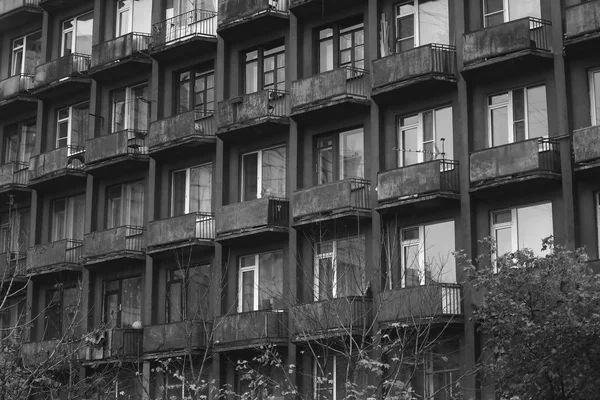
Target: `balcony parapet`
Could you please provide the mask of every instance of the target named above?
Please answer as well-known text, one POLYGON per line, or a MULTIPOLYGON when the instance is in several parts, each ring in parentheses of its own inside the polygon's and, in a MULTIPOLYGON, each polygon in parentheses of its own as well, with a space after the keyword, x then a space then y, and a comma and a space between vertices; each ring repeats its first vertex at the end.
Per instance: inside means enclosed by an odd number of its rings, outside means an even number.
POLYGON ((27 253, 19 251, 10 251, 0 255, 0 282, 8 283, 8 282, 25 278, 27 263, 27 253))
POLYGON ((57 241, 33 246, 29 249, 27 257, 28 261, 27 272, 30 275, 34 275, 57 271, 68 270, 76 270, 80 268, 80 260, 82 253, 83 242, 81 240, 69 239, 64 239, 57 241))
POLYGON ((68 175, 85 176, 84 168, 85 166, 85 147, 81 146, 69 146, 31 157, 29 167, 29 179, 30 185, 42 181, 50 180, 57 176, 68 175))
POLYGON ((586 40, 600 38, 600 1, 594 1, 584 2, 565 8, 565 44, 567 45, 586 40))
POLYGON ((213 143, 216 139, 216 124, 213 112, 206 112, 194 110, 150 123, 148 142, 149 147, 148 152, 152 154, 179 146, 191 145, 203 143, 213 143))
POLYGON ((30 74, 19 74, 0 81, 0 104, 8 100, 12 99, 16 97, 29 97, 30 93, 29 92, 34 86, 34 76, 30 74))
POLYGON ((119 162, 123 158, 130 158, 143 160, 147 160, 147 148, 146 143, 148 131, 142 130, 125 130, 87 140, 86 147, 86 169, 93 169, 101 167, 106 164, 119 162))
POLYGON ((144 256, 146 233, 144 227, 132 226, 121 226, 116 228, 100 231, 93 232, 84 236, 82 257, 86 264, 92 264, 122 258, 127 258, 142 259, 144 256))
POLYGON ((196 212, 183 215, 150 222, 148 229, 148 246, 147 250, 149 254, 161 252, 176 248, 194 245, 212 246, 215 236, 215 217, 213 213, 196 212))
POLYGON ((118 362, 136 360, 141 360, 143 353, 143 345, 144 333, 143 329, 114 328, 113 329, 103 330, 85 337, 84 341, 84 347, 80 353, 80 358, 84 361, 114 361, 118 362))
POLYGON ((184 321, 154 325, 144 327, 143 340, 143 350, 146 358, 152 355, 160 356, 163 353, 176 354, 183 352, 188 353, 201 350, 206 350, 208 347, 207 333, 211 332, 211 325, 200 320, 187 320, 184 321))
POLYGON ((76 81, 80 83, 90 83, 91 81, 87 74, 90 67, 91 58, 89 55, 74 53, 51 61, 36 67, 33 93, 39 93, 48 87, 57 86, 69 81, 76 81))
POLYGON ((289 216, 289 200, 284 198, 266 197, 265 198, 226 205, 220 208, 217 213, 217 224, 216 228, 217 240, 225 240, 253 234, 269 232, 283 232, 287 231, 289 216))
POLYGON ((254 347, 263 344, 286 344, 288 339, 288 312, 283 310, 260 310, 217 317, 214 322, 213 336, 214 342, 214 347, 223 351, 254 347))
POLYGON ((45 365, 51 358, 52 362, 48 369, 66 367, 70 361, 75 361, 79 357, 80 345, 79 341, 73 342, 56 339, 57 340, 48 340, 23 343, 21 346, 21 357, 25 366, 36 366, 45 365))
POLYGON ((2 0, 0 3, 0 32, 11 30, 21 25, 33 22, 32 21, 32 17, 36 17, 41 23, 42 17, 42 10, 39 6, 39 0, 2 0))
POLYGON ((132 32, 93 46, 92 51, 91 64, 89 73, 93 76, 98 75, 99 72, 115 67, 126 65, 128 61, 140 61, 146 63, 150 63, 150 59, 148 54, 148 50, 151 40, 151 36, 143 33, 132 32))
POLYGON ((5 192, 15 190, 27 190, 28 174, 28 163, 24 162, 9 162, 11 163, 4 164, 0 166, 0 192, 5 192))
POLYGON ((219 0, 218 8, 218 31, 221 32, 254 20, 264 19, 263 24, 268 25, 268 19, 271 18, 283 19, 287 20, 288 16, 288 0, 219 0))
POLYGON ((592 126, 586 128, 578 129, 573 132, 573 153, 575 166, 579 170, 594 168, 600 166, 600 126, 592 126))

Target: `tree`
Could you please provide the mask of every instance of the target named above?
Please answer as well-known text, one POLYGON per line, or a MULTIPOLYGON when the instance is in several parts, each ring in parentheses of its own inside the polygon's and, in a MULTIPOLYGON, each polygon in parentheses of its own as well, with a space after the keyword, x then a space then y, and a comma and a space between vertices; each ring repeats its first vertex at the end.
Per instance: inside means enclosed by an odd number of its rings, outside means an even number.
POLYGON ((547 254, 542 256, 536 255, 530 248, 503 255, 494 260, 494 244, 486 241, 492 251, 486 255, 480 256, 475 264, 466 262, 468 281, 482 296, 483 300, 476 308, 473 316, 486 340, 479 365, 485 376, 493 378, 496 388, 502 399, 521 399, 572 400, 600 398, 600 281, 600 276, 594 274, 586 263, 587 257, 584 249, 570 251, 553 243, 551 237, 543 241, 543 249, 547 254))

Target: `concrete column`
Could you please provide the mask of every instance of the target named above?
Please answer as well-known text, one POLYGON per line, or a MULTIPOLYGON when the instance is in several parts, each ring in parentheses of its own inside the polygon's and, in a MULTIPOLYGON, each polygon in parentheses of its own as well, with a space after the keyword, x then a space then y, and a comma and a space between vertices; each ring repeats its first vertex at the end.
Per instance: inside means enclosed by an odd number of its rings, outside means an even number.
POLYGON ((86 209, 84 225, 84 234, 91 233, 92 231, 97 229, 96 224, 94 220, 95 211, 95 205, 97 202, 94 197, 94 176, 90 174, 87 175, 86 190, 86 209))
POLYGON ((106 9, 106 0, 94 0, 94 18, 92 44, 95 45, 102 43, 105 39, 105 31, 106 9))
POLYGON ((51 55, 52 47, 52 43, 50 39, 53 35, 50 35, 51 31, 51 22, 50 17, 47 11, 43 11, 42 30, 42 38, 45 38, 47 40, 42 40, 41 57, 41 63, 49 62, 52 58, 52 53, 51 55))
MULTIPOLYGON (((83 332, 88 332, 91 327, 90 320, 90 316, 92 312, 90 308, 90 272, 86 267, 82 268, 81 281, 81 305, 80 309, 81 315, 81 325, 83 332)), ((91 302, 92 306, 95 303, 91 302)))
POLYGON ((143 362, 142 377, 142 388, 143 386, 142 395, 142 400, 150 400, 151 398, 150 394, 151 386, 150 388, 151 376, 151 364, 148 360, 143 362))
POLYGON ((221 390, 221 377, 220 373, 221 365, 221 354, 214 351, 211 362, 211 367, 209 375, 209 393, 208 400, 216 400, 220 398, 219 393, 220 388, 221 390))
POLYGON ((142 321, 144 326, 150 325, 153 323, 152 316, 153 318, 152 312, 155 300, 156 294, 154 290, 154 284, 153 264, 153 260, 151 256, 146 256, 146 261, 144 275, 144 293, 142 309, 142 321))
POLYGON ((34 293, 35 284, 32 278, 27 285, 26 302, 26 316, 25 320, 27 323, 31 323, 31 327, 29 329, 25 329, 25 341, 31 341, 35 340, 36 336, 36 330, 35 328, 37 321, 34 321, 34 312, 35 308, 34 301, 35 298, 34 293))
POLYGON ((38 243, 36 233, 38 224, 41 226, 42 217, 41 212, 41 204, 39 204, 38 195, 37 191, 32 190, 31 199, 30 217, 29 238, 29 245, 32 246, 38 243))

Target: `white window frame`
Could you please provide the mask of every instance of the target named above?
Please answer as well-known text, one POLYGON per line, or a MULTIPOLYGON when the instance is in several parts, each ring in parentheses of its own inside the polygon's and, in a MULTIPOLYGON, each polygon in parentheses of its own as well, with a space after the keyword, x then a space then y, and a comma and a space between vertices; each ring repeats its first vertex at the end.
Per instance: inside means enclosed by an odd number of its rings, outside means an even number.
POLYGON ((259 293, 259 272, 260 268, 259 261, 259 254, 254 255, 242 256, 239 260, 238 292, 238 311, 239 313, 243 312, 243 277, 244 273, 252 271, 254 275, 253 294, 253 302, 252 311, 258 311, 259 293), (248 259, 254 257, 254 265, 246 267, 242 267, 242 259, 248 259))
MULTIPOLYGON (((319 376, 319 371, 320 367, 317 358, 314 358, 313 361, 314 374, 313 383, 313 399, 317 400, 317 392, 318 384, 317 379, 327 379, 326 372, 324 370, 325 376, 319 376)), ((333 370, 332 377, 332 400, 337 400, 337 356, 333 355, 332 357, 331 355, 333 367, 332 372, 333 370)))
MULTIPOLYGON (((134 124, 133 121, 133 116, 134 98, 132 92, 136 89, 140 87, 146 86, 149 88, 148 81, 143 83, 139 84, 122 88, 115 90, 111 93, 111 132, 113 133, 130 130, 134 124), (125 91, 125 114, 124 119, 125 125, 124 129, 120 130, 115 130, 115 109, 112 94, 116 92, 122 91, 124 89, 125 91)), ((149 102, 149 99, 143 99, 142 101, 149 102)), ((148 120, 148 126, 150 123, 148 120)))
MULTIPOLYGON (((280 148, 284 148, 286 152, 286 159, 287 157, 287 149, 285 145, 278 145, 242 154, 242 159, 241 194, 241 201, 247 201, 244 196, 245 192, 245 177, 246 173, 244 165, 244 157, 254 154, 257 154, 257 194, 256 192, 257 199, 263 198, 262 191, 262 183, 263 157, 263 153, 267 151, 280 148)), ((286 169, 287 167, 287 158, 286 160, 286 169)))
POLYGON ((403 228, 400 233, 401 245, 400 244, 401 254, 401 264, 402 268, 401 273, 401 286, 402 288, 406 287, 406 270, 407 266, 404 261, 406 259, 405 254, 406 249, 414 246, 418 246, 419 285, 425 285, 425 244, 423 239, 425 236, 425 225, 411 227, 403 228), (405 231, 408 231, 418 229, 418 239, 404 240, 402 238, 405 231))
MULTIPOLYGON (((503 9, 504 10, 491 13, 487 13, 486 10, 486 0, 483 0, 482 2, 483 22, 484 28, 487 28, 488 26, 486 22, 486 17, 492 15, 503 13, 503 19, 504 23, 506 23, 512 21, 510 14, 509 1, 510 0, 503 0, 503 9)), ((540 5, 540 10, 541 8, 541 3, 540 5)), ((530 16, 535 18, 535 16, 530 16)), ((538 1, 540 0, 535 0, 538 1)))
MULTIPOLYGON (((495 242, 497 236, 497 232, 502 230, 511 229, 511 251, 516 251, 518 248, 518 230, 517 211, 519 207, 515 207, 511 208, 508 208, 497 210, 492 211, 490 217, 491 235, 495 242), (507 212, 507 211, 511 211, 511 222, 506 222, 494 224, 494 219, 495 215, 507 212)), ((497 250, 492 253, 492 261, 496 261, 494 260, 498 257, 497 250)))
POLYGON ((144 222, 144 208, 146 204, 146 190, 145 183, 142 179, 137 181, 129 182, 108 187, 106 195, 106 205, 108 206, 110 199, 108 196, 108 190, 119 187, 121 191, 120 198, 120 214, 119 223, 111 228, 108 228, 108 222, 109 210, 106 211, 106 221, 107 229, 113 229, 125 226, 140 227, 137 225, 133 225, 131 219, 132 211, 130 206, 131 202, 131 188, 136 185, 140 184, 143 190, 143 194, 141 208, 142 226, 144 222))
POLYGON ((396 47, 399 42, 398 22, 400 19, 407 18, 408 14, 404 16, 400 16, 398 11, 401 6, 411 4, 412 2, 413 8, 413 14, 412 12, 413 20, 413 39, 414 47, 419 47, 420 44, 419 23, 420 25, 418 7, 419 0, 405 0, 407 1, 402 1, 394 5, 394 50, 396 53, 396 47))
POLYGON ((590 109, 591 121, 591 125, 594 126, 600 125, 600 115, 597 115, 596 110, 597 106, 596 101, 597 103, 597 97, 600 101, 600 93, 595 93, 595 79, 598 79, 600 82, 600 68, 596 68, 589 71, 589 83, 590 103, 591 111, 590 109))
POLYGON ((25 58, 26 40, 27 36, 23 36, 13 40, 11 64, 11 76, 19 75, 24 73, 25 62, 25 58), (21 53, 21 64, 18 71, 16 71, 16 64, 15 66, 16 54, 21 53), (15 43, 20 40, 23 40, 22 45, 18 46, 15 43))
MULTIPOLYGON (((423 163, 425 159, 424 145, 428 143, 434 143, 433 149, 435 150, 435 143, 439 142, 436 121, 436 113, 441 110, 450 109, 452 114, 454 108, 450 105, 448 106, 422 111, 418 113, 399 117, 397 120, 397 141, 398 145, 397 166, 400 168, 405 166, 404 164, 403 155, 405 151, 413 150, 417 152, 418 163, 423 163), (403 138, 405 132, 415 128, 417 129, 418 141, 417 149, 404 149, 402 138, 403 138), (424 140, 424 113, 433 112, 432 135, 432 139, 427 141, 424 140), (402 126, 402 119, 413 117, 413 116, 417 116, 418 122, 406 126, 402 126)), ((445 154, 438 153, 432 155, 433 160, 438 160, 441 154, 445 158, 445 154)), ((452 125, 452 137, 443 139, 453 141, 454 130, 452 125)))
POLYGON ((67 33, 72 33, 71 38, 71 44, 72 54, 77 54, 78 52, 76 47, 77 37, 77 25, 78 21, 82 16, 90 14, 90 11, 89 11, 72 18, 63 21, 61 28, 61 57, 66 55, 65 52, 65 37, 67 33), (70 23, 68 22, 72 22, 72 26, 65 29, 65 24, 70 23))
POLYGON ((131 2, 129 6, 124 6, 123 8, 119 8, 119 1, 117 1, 116 13, 115 30, 115 37, 119 37, 131 33, 133 28, 133 2, 131 2), (129 28, 127 32, 123 32, 119 23, 121 15, 126 12, 129 12, 128 22, 128 28, 129 28))
MULTIPOLYGON (((190 211, 190 191, 191 169, 206 167, 210 166, 212 175, 212 163, 208 162, 210 163, 206 163, 185 168, 173 171, 171 174, 171 215, 174 215, 174 202, 175 192, 174 181, 174 177, 176 173, 184 171, 186 172, 185 199, 184 213, 189 215, 190 211)), ((212 200, 212 192, 211 194, 211 202, 212 200)))
MULTIPOLYGON (((514 91, 521 90, 522 88, 524 95, 524 114, 525 140, 529 140, 529 121, 528 98, 528 91, 535 88, 542 87, 546 88, 546 84, 537 85, 514 88, 510 90, 496 93, 488 96, 487 99, 487 116, 488 136, 488 140, 491 146, 489 147, 494 147, 498 146, 493 141, 492 112, 494 110, 507 107, 508 129, 508 144, 515 143, 514 121, 513 96, 514 91), (492 98, 504 94, 508 94, 508 100, 498 104, 490 104, 492 98)), ((547 105, 547 91, 546 93, 546 107, 547 105)), ((542 137, 547 138, 549 134, 547 134, 542 137)))
POLYGON ((332 294, 333 298, 337 298, 337 253, 337 240, 330 241, 324 242, 321 244, 332 243, 332 250, 329 252, 315 252, 314 261, 314 274, 313 285, 314 289, 313 294, 314 301, 320 301, 320 268, 319 261, 325 259, 331 259, 332 268, 333 270, 332 281, 332 294))
MULTIPOLYGON (((67 123, 67 142, 66 146, 67 148, 72 145, 72 123, 73 109, 83 105, 88 105, 88 111, 89 109, 89 102, 86 101, 66 107, 57 110, 56 138, 55 143, 55 149, 59 149, 59 139, 60 127, 61 123, 67 123), (59 117, 62 110, 68 110, 68 117, 61 119, 59 117)), ((73 151, 69 150, 69 154, 75 153, 78 151, 73 151)), ((61 139, 64 140, 64 138, 61 139)))

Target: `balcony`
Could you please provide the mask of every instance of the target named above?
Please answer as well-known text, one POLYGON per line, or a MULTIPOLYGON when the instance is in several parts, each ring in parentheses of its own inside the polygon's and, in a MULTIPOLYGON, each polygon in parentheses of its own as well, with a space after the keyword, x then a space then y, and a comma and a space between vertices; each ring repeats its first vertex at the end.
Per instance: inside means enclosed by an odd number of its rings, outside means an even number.
POLYGON ((299 190, 293 193, 292 203, 293 225, 299 225, 317 222, 336 218, 353 217, 369 217, 371 211, 370 198, 371 182, 366 180, 354 178, 299 190))
POLYGON ((80 4, 81 0, 39 0, 40 7, 49 12, 53 12, 71 7, 80 4))
POLYGON ((289 0, 219 0, 218 5, 218 31, 219 35, 227 39, 232 39, 239 38, 251 31, 253 36, 258 36, 263 33, 276 31, 287 26, 289 22, 288 4, 289 0))
POLYGON ((194 53, 205 52, 212 49, 216 49, 217 37, 217 13, 205 10, 196 9, 171 18, 153 25, 151 46, 149 50, 152 57, 160 61, 166 61, 176 59, 194 53))
POLYGON ((273 344, 286 345, 288 338, 288 312, 283 310, 263 310, 259 311, 247 312, 218 317, 214 321, 213 339, 214 347, 222 351, 227 351, 246 348, 253 348, 260 345, 273 344))
POLYGON ((536 138, 528 140, 485 149, 470 154, 470 179, 472 191, 508 184, 513 184, 527 181, 529 185, 541 179, 560 179, 561 166, 559 144, 556 140, 544 138, 536 138))
POLYGON ((17 27, 27 25, 32 25, 38 23, 41 28, 42 16, 42 10, 39 6, 39 0, 2 0, 0 3, 0 32, 9 31, 17 27))
POLYGON ((134 167, 137 164, 145 165, 148 160, 146 141, 147 131, 143 130, 125 130, 87 140, 86 147, 86 171, 97 175, 105 173, 109 175, 113 173, 134 167))
POLYGON ((424 286, 401 288, 380 293, 379 298, 380 309, 377 314, 377 321, 384 325, 401 322, 418 325, 423 324, 429 324, 433 321, 448 322, 452 320, 463 321, 463 299, 461 286, 456 284, 441 284, 434 283, 424 286))
POLYGON ((218 103, 218 122, 219 120, 217 135, 222 139, 247 136, 254 134, 266 134, 286 130, 289 124, 289 108, 288 101, 289 97, 287 92, 275 90, 264 90, 223 101, 218 103))
POLYGON ((551 22, 535 18, 523 18, 499 25, 464 34, 463 58, 465 66, 461 72, 467 78, 487 78, 492 75, 497 76, 498 72, 506 75, 518 71, 522 74, 526 70, 537 71, 541 63, 552 63, 552 48, 550 40, 551 34, 551 22))
POLYGON ((150 124, 148 143, 148 152, 154 157, 158 155, 163 156, 173 155, 179 156, 181 147, 194 147, 203 144, 216 142, 216 124, 213 112, 205 112, 194 110, 154 122, 150 124))
POLYGON ((89 90, 91 80, 87 74, 90 67, 90 56, 82 54, 71 54, 38 66, 35 71, 34 86, 32 93, 40 98, 47 99, 55 95, 64 96, 80 91, 89 90))
POLYGON ((205 246, 212 247, 215 236, 215 220, 214 214, 210 213, 195 212, 180 216, 150 222, 148 228, 148 237, 147 250, 148 254, 152 254, 164 252, 175 249, 194 246, 205 246))
POLYGON ((0 81, 0 110, 8 115, 22 110, 27 107, 33 110, 37 107, 37 100, 30 95, 30 90, 33 89, 34 81, 34 76, 27 74, 19 74, 0 81))
POLYGON ((589 175, 593 178, 595 175, 596 168, 600 167, 600 126, 592 126, 574 131, 572 141, 575 170, 581 174, 589 175))
POLYGON ((104 361, 108 362, 113 361, 119 362, 134 361, 141 360, 143 353, 143 347, 144 331, 140 329, 113 328, 96 334, 90 334, 84 340, 84 347, 80 355, 83 361, 104 361))
POLYGON ((13 162, 1 165, 0 166, 0 194, 5 194, 13 192, 30 192, 27 186, 28 180, 28 164, 23 162, 13 162))
POLYGON ((62 341, 58 340, 51 340, 23 343, 21 346, 21 357, 25 366, 35 366, 46 365, 51 358, 50 365, 47 366, 50 370, 54 368, 68 367, 69 360, 75 362, 79 354, 79 342, 74 343, 62 341))
POLYGON ((349 335, 365 335, 369 333, 373 320, 373 303, 371 298, 355 296, 352 296, 294 306, 291 311, 293 340, 297 342, 316 340, 349 335))
MULTIPOLYGON (((433 161, 415 164, 383 172, 378 173, 377 198, 380 205, 376 208, 380 211, 393 209, 397 212, 399 207, 411 205, 415 207, 439 207, 444 200, 456 200, 460 199, 459 174, 459 166, 457 161, 444 160, 433 161)), ((414 211, 414 207, 409 207, 408 211, 414 211)))
POLYGON ((290 0, 290 11, 299 17, 308 18, 322 18, 333 15, 340 10, 346 10, 351 7, 360 6, 365 6, 367 2, 366 0, 290 0))
POLYGON ((31 157, 29 167, 29 186, 38 189, 45 187, 51 184, 54 188, 58 187, 70 186, 75 182, 84 180, 86 174, 84 170, 85 164, 85 148, 82 146, 68 146, 45 153, 31 157))
POLYGON ((565 45, 568 46, 569 51, 576 46, 584 50, 592 46, 597 46, 600 35, 600 1, 595 1, 583 2, 565 9, 565 45))
POLYGON ((373 99, 380 103, 389 103, 397 100, 399 96, 413 95, 418 92, 423 93, 427 92, 434 93, 441 89, 454 87, 457 81, 456 70, 456 49, 452 46, 436 44, 429 44, 373 61, 373 91, 372 95, 373 99))
POLYGON ((168 323, 160 325, 153 325, 144 327, 143 340, 143 350, 145 357, 154 356, 188 355, 208 348, 208 340, 207 333, 211 331, 211 326, 202 321, 182 321, 180 322, 168 323))
POLYGON ((116 74, 120 76, 141 74, 144 69, 150 70, 151 66, 151 60, 149 56, 148 50, 151 39, 151 35, 140 33, 129 33, 93 46, 92 51, 91 64, 89 73, 95 80, 113 80, 116 74))
POLYGON ((116 228, 100 231, 93 232, 84 236, 82 256, 86 265, 96 264, 112 260, 123 259, 135 259, 144 260, 145 240, 146 236, 144 227, 130 226, 122 226, 116 228))
POLYGON ((0 254, 0 282, 9 283, 10 281, 21 280, 25 279, 25 276, 27 264, 27 256, 26 252, 14 251, 4 253, 0 254))
POLYGON ((27 275, 35 275, 68 270, 80 270, 80 258, 82 254, 82 249, 83 243, 81 240, 67 239, 44 244, 35 245, 29 249, 27 257, 28 261, 27 270, 27 275))
POLYGON ((270 197, 249 201, 245 201, 224 206, 219 209, 217 213, 217 225, 216 229, 217 239, 221 241, 239 238, 251 235, 277 233, 287 232, 289 217, 289 199, 270 197))
POLYGON ((342 118, 364 109, 371 104, 368 97, 369 80, 367 71, 349 67, 344 67, 292 82, 291 115, 294 119, 309 118, 314 118, 318 111, 320 115, 327 115, 331 118, 342 118))

